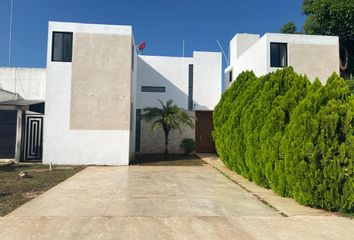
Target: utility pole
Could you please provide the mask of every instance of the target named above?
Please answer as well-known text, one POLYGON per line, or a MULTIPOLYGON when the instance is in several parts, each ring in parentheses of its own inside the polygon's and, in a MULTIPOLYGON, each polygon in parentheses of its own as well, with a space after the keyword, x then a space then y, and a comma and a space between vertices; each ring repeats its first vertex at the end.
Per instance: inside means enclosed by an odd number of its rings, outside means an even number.
POLYGON ((9 41, 8 58, 8 67, 12 66, 11 65, 12 43, 12 32, 13 16, 13 0, 11 0, 10 5, 10 13, 9 30, 9 41))

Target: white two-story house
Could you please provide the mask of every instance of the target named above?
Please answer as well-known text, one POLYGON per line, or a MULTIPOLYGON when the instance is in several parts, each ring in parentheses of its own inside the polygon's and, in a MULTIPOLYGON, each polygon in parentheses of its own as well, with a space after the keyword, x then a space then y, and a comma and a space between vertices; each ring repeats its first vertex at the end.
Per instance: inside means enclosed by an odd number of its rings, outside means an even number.
MULTIPOLYGON (((159 106, 158 99, 165 102, 171 99, 180 107, 197 117, 195 129, 186 128, 182 133, 172 132, 170 138, 170 153, 180 153, 179 144, 181 139, 188 137, 195 139, 198 152, 211 152, 215 151, 211 135, 212 127, 212 112, 221 97, 222 74, 221 54, 212 52, 194 52, 192 57, 170 57, 138 55, 131 26, 104 25, 54 22, 50 22, 48 30, 47 67, 43 69, 32 70, 34 75, 25 77, 17 68, 1 69, 0 84, 4 82, 2 91, 16 97, 12 99, 0 99, 0 127, 0 132, 11 122, 12 129, 6 132, 7 136, 2 141, 0 133, 0 149, 6 147, 9 151, 0 154, 0 158, 7 158, 19 160, 41 160, 45 163, 64 164, 128 165, 135 153, 158 153, 163 151, 163 135, 161 131, 152 132, 148 123, 142 121, 141 116, 145 107, 159 106), (40 101, 33 102, 26 98, 28 92, 38 91, 40 101), (7 84, 8 81, 15 83, 21 82, 21 86, 13 88, 14 84, 7 84), (45 107, 41 109, 32 107, 39 103, 45 107), (26 84, 32 86, 26 89, 26 84)), ((22 70, 30 75, 30 70, 22 70)))
POLYGON ((229 43, 230 58, 229 59, 229 66, 225 69, 224 88, 228 88, 241 72, 248 70, 252 70, 258 77, 281 68, 289 66, 293 67, 294 71, 300 74, 306 75, 312 82, 317 76, 323 84, 333 72, 339 73, 340 69, 339 46, 339 38, 335 36, 321 36, 311 35, 289 34, 268 33, 262 36, 255 34, 236 34, 229 43))

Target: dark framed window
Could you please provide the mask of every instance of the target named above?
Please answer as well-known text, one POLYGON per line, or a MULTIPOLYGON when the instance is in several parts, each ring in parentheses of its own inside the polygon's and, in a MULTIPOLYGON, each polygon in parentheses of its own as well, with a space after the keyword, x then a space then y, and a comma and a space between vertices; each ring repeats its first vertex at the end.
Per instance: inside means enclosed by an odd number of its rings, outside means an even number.
POLYGON ((132 71, 134 71, 134 61, 135 57, 134 59, 135 55, 135 48, 133 43, 132 48, 132 52, 131 50, 132 57, 131 62, 132 60, 132 71))
POLYGON ((231 69, 228 73, 229 82, 231 83, 233 80, 233 72, 231 69))
POLYGON ((53 32, 52 41, 52 61, 55 62, 71 62, 72 60, 72 49, 73 33, 69 32, 53 32))
POLYGON ((288 58, 287 43, 270 43, 270 53, 271 67, 286 67, 288 64, 288 58))
POLYGON ((188 110, 191 111, 193 110, 193 81, 194 75, 193 77, 194 70, 194 66, 193 64, 189 64, 189 74, 188 72, 189 77, 189 81, 188 96, 188 110))
POLYGON ((141 135, 141 109, 136 109, 136 129, 135 146, 135 150, 136 152, 140 152, 141 135))
POLYGON ((142 86, 141 89, 142 92, 158 92, 162 93, 165 92, 165 87, 155 86, 142 86))

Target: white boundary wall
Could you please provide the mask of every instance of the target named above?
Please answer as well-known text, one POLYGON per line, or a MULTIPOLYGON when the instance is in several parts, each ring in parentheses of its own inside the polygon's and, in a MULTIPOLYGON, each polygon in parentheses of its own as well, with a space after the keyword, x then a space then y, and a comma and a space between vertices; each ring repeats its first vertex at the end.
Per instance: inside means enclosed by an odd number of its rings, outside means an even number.
POLYGON ((14 93, 18 93, 23 98, 27 100, 44 100, 45 98, 46 68, 6 68, 0 67, 0 89, 2 89, 14 93))

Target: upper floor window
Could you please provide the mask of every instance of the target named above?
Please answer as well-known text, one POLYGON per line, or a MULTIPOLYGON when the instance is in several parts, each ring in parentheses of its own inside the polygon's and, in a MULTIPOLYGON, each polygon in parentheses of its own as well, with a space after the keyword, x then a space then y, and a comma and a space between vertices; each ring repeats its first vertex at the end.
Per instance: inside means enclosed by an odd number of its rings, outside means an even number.
POLYGON ((142 92, 157 92, 164 93, 166 91, 165 87, 155 86, 142 86, 141 89, 142 92))
POLYGON ((135 58, 135 48, 134 44, 132 44, 132 49, 131 54, 132 60, 131 58, 132 63, 131 65, 132 69, 132 73, 134 70, 134 66, 135 60, 134 62, 135 58))
POLYGON ((194 70, 194 66, 193 64, 189 64, 188 73, 188 91, 188 110, 191 111, 193 110, 193 86, 194 70))
POLYGON ((270 53, 271 67, 286 67, 288 64, 287 43, 270 43, 270 53))
POLYGON ((71 62, 72 60, 72 46, 73 34, 70 32, 53 32, 52 41, 52 61, 63 62, 71 62))
POLYGON ((233 72, 231 69, 228 73, 229 82, 231 83, 233 80, 233 72))

